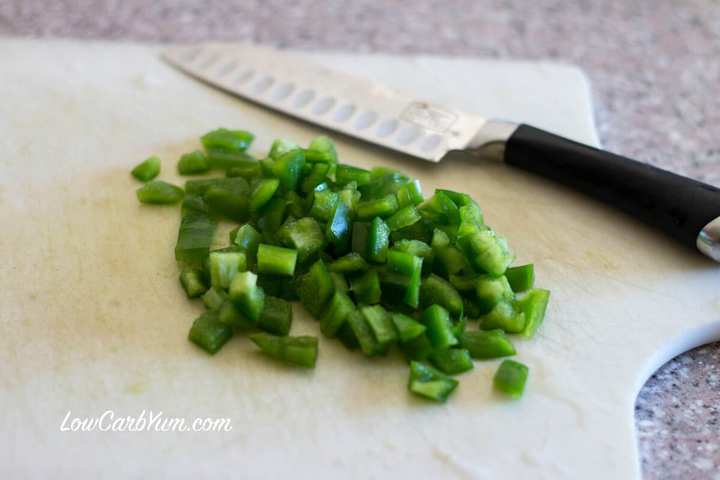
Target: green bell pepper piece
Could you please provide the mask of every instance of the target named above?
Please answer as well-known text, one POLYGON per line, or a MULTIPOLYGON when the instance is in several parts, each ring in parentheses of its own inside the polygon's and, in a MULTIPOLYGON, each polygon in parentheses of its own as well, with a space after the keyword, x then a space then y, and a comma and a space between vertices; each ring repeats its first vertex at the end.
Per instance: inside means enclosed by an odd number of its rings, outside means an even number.
POLYGON ((223 128, 219 128, 206 134, 201 137, 201 142, 206 150, 216 149, 231 152, 244 152, 250 145, 254 139, 254 135, 249 132, 241 130, 231 130, 223 128))
POLYGON ((379 276, 376 270, 372 269, 359 276, 355 277, 350 280, 351 286, 351 290, 357 302, 366 305, 372 305, 380 302, 382 292, 381 291, 379 276))
POLYGON ((444 402, 457 387, 459 383, 458 381, 429 366, 421 362, 411 361, 410 366, 410 373, 408 385, 409 391, 415 394, 437 402, 444 402))
POLYGON ((408 205, 400 209, 386 220, 386 222, 391 231, 399 230, 410 226, 422 219, 420 215, 413 205, 408 205))
POLYGON ((332 215, 327 224, 326 231, 326 237, 333 250, 336 255, 341 255, 347 252, 349 247, 351 232, 350 209, 343 201, 338 201, 332 215))
MULTIPOLYGON (((217 221, 206 212, 199 208, 183 208, 181 220, 175 250, 175 257, 177 261, 198 264, 208 255, 209 249, 212 242, 217 225, 217 221)), ((196 197, 190 197, 197 199, 197 204, 204 207, 204 202, 196 197)))
POLYGON ((290 330, 292 321, 292 308, 289 302, 277 297, 266 295, 263 311, 256 325, 267 333, 282 336, 287 336, 290 330))
POLYGON ((543 289, 533 289, 515 302, 515 309, 524 313, 525 321, 525 325, 522 331, 523 336, 527 338, 534 337, 544 319, 550 295, 550 291, 543 289))
POLYGON ((434 350, 430 357, 430 359, 434 366, 444 373, 450 375, 454 375, 468 371, 473 369, 473 364, 472 359, 468 350, 460 348, 451 348, 449 349, 444 349, 434 350))
POLYGON ((505 275, 513 291, 517 293, 526 291, 533 288, 534 280, 534 268, 533 264, 521 265, 523 266, 510 267, 506 270, 505 275))
POLYGON ((296 143, 286 139, 277 139, 272 142, 271 148, 268 154, 268 158, 276 159, 284 154, 294 150, 299 150, 301 147, 296 143))
POLYGON ((421 335, 426 331, 426 327, 421 323, 406 315, 399 313, 393 313, 391 316, 394 324, 398 333, 399 341, 402 343, 406 343, 416 338, 421 335))
POLYGON ((519 362, 512 360, 504 360, 500 365, 494 376, 493 382, 496 389, 509 396, 516 399, 521 397, 524 391, 528 376, 529 370, 527 366, 519 362))
POLYGON ((480 330, 474 331, 466 331, 459 335, 459 343, 461 347, 467 349, 472 357, 476 359, 491 359, 515 355, 516 351, 510 340, 502 329, 498 329, 484 331, 480 330))
POLYGON ((180 282, 188 298, 195 298, 206 292, 208 288, 204 283, 202 271, 198 269, 186 267, 182 271, 180 275, 180 282))
POLYGON ((160 180, 152 180, 136 190, 136 194, 139 201, 146 204, 174 204, 179 202, 183 199, 184 193, 181 188, 160 180))
POLYGON ((460 317, 463 312, 463 305, 462 298, 452 285, 444 279, 434 274, 432 274, 422 280, 420 291, 420 304, 424 307, 437 304, 445 308, 455 317, 460 317))
POLYGON ((297 250, 289 249, 272 245, 264 244, 260 244, 258 248, 257 257, 257 264, 258 272, 267 274, 293 276, 294 274, 298 255, 297 250))
POLYGON ((383 348, 397 341, 398 335, 391 317, 385 309, 378 305, 360 307, 361 313, 367 322, 374 336, 381 348, 383 348))
POLYGON ((510 251, 505 239, 497 235, 491 230, 485 230, 463 236, 458 238, 458 244, 463 251, 470 262, 476 269, 494 276, 498 276, 503 275, 513 259, 513 255, 510 251))
POLYGON ((317 186, 313 192, 313 202, 309 213, 311 217, 323 222, 330 220, 334 212, 339 201, 339 197, 337 193, 329 189, 328 185, 326 183, 322 183, 317 186))
POLYGON ((367 263, 360 254, 353 252, 337 259, 331 263, 329 267, 331 271, 342 273, 358 273, 366 271, 369 268, 367 263))
POLYGON ((289 191, 295 191, 299 183, 302 170, 305 163, 305 157, 302 150, 291 150, 278 157, 273 164, 273 173, 279 180, 282 187, 289 191))
POLYGON ((429 339, 434 348, 438 349, 447 348, 457 344, 459 342, 453 332, 453 326, 448 311, 440 305, 432 305, 422 312, 421 322, 427 327, 426 333, 429 339))
POLYGON ((332 140, 325 136, 318 136, 312 140, 305 152, 308 161, 316 162, 337 163, 337 154, 335 146, 332 140))
POLYGON ((490 312, 498 303, 504 301, 506 302, 514 300, 514 294, 506 276, 493 277, 488 275, 479 275, 476 281, 476 295, 477 303, 483 315, 490 312))
POLYGON ((421 204, 424 200, 419 180, 414 180, 403 185, 397 190, 396 194, 398 201, 399 207, 414 206, 421 204))
POLYGON ((277 190, 280 184, 279 180, 276 178, 264 178, 257 182, 252 192, 250 202, 250 210, 253 212, 257 212, 269 202, 277 190))
POLYGON ((516 310, 511 302, 505 301, 501 301, 488 313, 480 317, 480 328, 484 330, 501 329, 508 333, 522 333, 526 324, 526 317, 524 312, 516 310))
POLYGON ((367 243, 365 251, 367 259, 372 262, 379 263, 384 263, 386 259, 387 251, 389 243, 389 238, 390 230, 382 219, 377 217, 372 220, 369 226, 367 233, 367 243))
POLYGON ((299 336, 295 337, 285 336, 277 336, 266 333, 258 333, 249 336, 250 340, 258 346, 262 352, 273 358, 290 365, 308 368, 314 368, 316 363, 318 352, 318 338, 310 336, 299 336))
POLYGON ((247 261, 246 256, 243 252, 225 251, 214 251, 209 253, 208 262, 208 266, 211 286, 220 288, 227 289, 235 275, 239 272, 247 269, 247 261))
POLYGON ((394 194, 389 194, 381 198, 373 200, 361 201, 357 206, 356 215, 359 220, 370 220, 377 217, 384 218, 389 217, 398 210, 398 201, 394 194))
POLYGON ((144 182, 154 179, 160 173, 161 167, 161 160, 156 156, 150 156, 132 169, 131 174, 137 179, 144 182))
POLYGON ((200 174, 209 171, 210 167, 208 160, 204 153, 199 150, 195 150, 195 151, 181 155, 177 165, 179 174, 184 175, 200 174))
POLYGON ((335 177, 336 175, 336 185, 343 186, 351 182, 356 182, 356 186, 363 186, 370 183, 370 172, 364 169, 348 165, 338 164, 336 168, 335 177))
POLYGON ((336 289, 330 301, 320 319, 320 328, 322 333, 328 337, 334 337, 342 326, 346 321, 351 312, 355 310, 355 306, 351 299, 344 293, 336 289))
POLYGON ((188 335, 189 340, 210 354, 214 354, 219 351, 226 342, 232 337, 233 333, 232 328, 219 322, 216 312, 206 312, 194 321, 188 335))
POLYGON ((265 297, 263 289, 257 285, 257 275, 251 272, 238 272, 230 283, 229 292, 229 297, 242 314, 253 323, 257 323, 262 313, 264 307, 265 297))
POLYGON ((250 224, 245 224, 238 228, 234 235, 231 239, 231 243, 239 247, 240 251, 244 252, 247 258, 248 265, 255 265, 257 261, 257 251, 259 246, 262 241, 262 235, 250 224))
POLYGON ((313 264, 308 272, 302 278, 299 283, 298 293, 302 304, 314 317, 318 318, 326 305, 334 293, 334 282, 327 268, 322 260, 318 260, 313 264))
POLYGON ((287 223, 282 227, 278 233, 278 237, 284 245, 296 249, 298 253, 298 262, 302 264, 316 257, 318 253, 322 251, 326 242, 325 236, 316 220, 310 217, 304 217, 295 221, 287 223))

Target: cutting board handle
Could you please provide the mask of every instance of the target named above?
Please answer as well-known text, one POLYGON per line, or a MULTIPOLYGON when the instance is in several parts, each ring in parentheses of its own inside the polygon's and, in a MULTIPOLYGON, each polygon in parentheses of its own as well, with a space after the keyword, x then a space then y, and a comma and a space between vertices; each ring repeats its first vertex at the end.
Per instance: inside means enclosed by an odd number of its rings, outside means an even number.
POLYGON ((507 141, 505 152, 506 163, 555 180, 621 209, 639 219, 658 227, 692 248, 697 248, 715 260, 720 262, 720 190, 710 185, 618 155, 597 149, 527 125, 520 125, 507 141))

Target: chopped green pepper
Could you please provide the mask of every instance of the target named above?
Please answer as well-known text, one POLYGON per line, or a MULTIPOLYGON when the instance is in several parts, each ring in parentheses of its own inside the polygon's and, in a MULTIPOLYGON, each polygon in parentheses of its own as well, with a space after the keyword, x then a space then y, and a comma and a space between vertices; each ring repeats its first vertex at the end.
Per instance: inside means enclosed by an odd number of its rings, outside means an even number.
POLYGON ((501 301, 510 301, 515 297, 507 278, 505 276, 493 277, 489 275, 480 275, 476 281, 476 297, 478 305, 481 309, 481 313, 485 314, 489 312, 501 301))
POLYGON ((523 297, 517 300, 515 304, 515 309, 523 312, 525 319, 525 325, 522 331, 523 336, 527 338, 533 338, 544 319, 550 295, 550 291, 543 289, 532 289, 523 297))
POLYGON ((398 204, 397 199, 394 194, 389 194, 381 198, 373 200, 362 201, 358 204, 356 213, 359 220, 370 220, 377 217, 384 218, 389 217, 398 210, 398 204))
POLYGON ((241 130, 231 130, 223 128, 219 128, 208 133, 201 137, 201 142, 206 150, 216 149, 231 152, 244 152, 250 145, 254 139, 254 135, 249 132, 241 130))
POLYGON ((236 306, 229 300, 225 300, 220 306, 218 310, 218 320, 222 323, 231 327, 236 331, 247 331, 251 330, 255 327, 255 323, 244 316, 236 306))
POLYGON ((408 341, 400 344, 400 348, 408 361, 424 361, 428 360, 434 349, 427 335, 424 333, 408 341))
POLYGON ((448 396, 456 389, 459 383, 458 381, 425 364, 415 361, 411 361, 408 388, 411 392, 431 400, 439 402, 443 402, 447 400, 448 396))
POLYGON ((255 265, 257 260, 257 251, 262 239, 261 234, 250 224, 245 224, 238 228, 231 240, 231 242, 239 247, 240 251, 244 252, 247 258, 247 263, 250 265, 255 265))
POLYGON ((408 227, 421 220, 421 217, 413 205, 409 205, 402 208, 389 217, 386 222, 391 231, 396 231, 408 227))
POLYGON ((326 304, 330 299, 334 292, 334 283, 330 274, 322 260, 317 260, 311 267, 307 274, 301 279, 298 292, 301 302, 306 309, 316 318, 321 314, 326 304))
POLYGON ((292 319, 292 309, 290 304, 285 300, 275 297, 267 295, 262 313, 257 323, 258 327, 267 332, 275 335, 284 336, 288 335, 291 327, 292 319))
POLYGON ((345 293, 341 292, 336 289, 320 320, 320 328, 322 333, 328 337, 334 337, 347 319, 351 312, 355 310, 355 306, 352 301, 345 293))
POLYGON ((398 313, 392 313, 392 319, 396 328, 401 343, 406 343, 416 338, 421 335, 426 331, 426 326, 406 315, 398 313))
POLYGON ((459 335, 459 340, 460 346, 468 350, 473 358, 480 359, 490 359, 514 355, 516 350, 503 330, 499 329, 485 331, 467 331, 459 335))
POLYGON ((448 375, 453 375, 465 372, 473 369, 473 363, 470 354, 466 349, 451 348, 449 349, 442 349, 434 350, 430 357, 430 359, 436 368, 448 375))
POLYGON ((314 162, 337 163, 337 155, 335 146, 331 139, 325 136, 318 136, 312 140, 305 152, 305 154, 308 160, 314 162))
POLYGON ((501 329, 508 333, 520 333, 524 330, 526 322, 525 312, 517 311, 511 302, 501 301, 488 313, 480 317, 480 327, 485 330, 497 329, 501 329))
POLYGON ((215 182, 207 187, 203 194, 203 198, 211 212, 238 221, 242 221, 246 220, 249 214, 249 207, 248 200, 249 186, 246 180, 241 177, 235 177, 233 178, 226 178, 221 182, 215 182))
POLYGON ((304 217, 295 221, 287 223, 281 228, 278 234, 279 239, 287 246, 296 249, 298 253, 298 262, 302 264, 316 257, 319 252, 324 248, 326 240, 324 235, 317 221, 313 218, 308 217, 304 217))
POLYGON ((235 275, 230 284, 229 291, 229 297, 238 308, 242 314, 252 322, 256 323, 260 317, 264 307, 265 295, 263 289, 257 285, 257 275, 251 272, 240 272, 235 275))
POLYGON ((363 186, 370 183, 370 172, 364 169, 352 166, 342 164, 338 164, 336 168, 336 183, 341 186, 343 186, 351 182, 356 182, 357 186, 363 186))
POLYGON ((398 337, 394 324, 391 317, 383 307, 379 305, 361 307, 360 311, 367 322, 377 341, 380 346, 384 347, 396 341, 398 337))
POLYGON ((294 274, 298 254, 296 250, 289 249, 266 244, 260 244, 258 248, 257 257, 257 267, 259 273, 279 275, 293 276, 294 274))
POLYGON ((179 202, 183 199, 184 193, 182 189, 176 186, 160 180, 152 180, 137 189, 136 194, 139 201, 146 204, 174 204, 179 202))
POLYGON ((457 344, 458 341, 453 332, 453 328, 448 311, 439 305, 432 305, 425 310, 422 314, 422 322, 427 328, 426 333, 433 347, 438 349, 447 348, 457 344))
POLYGON ((264 353, 287 364, 308 368, 314 368, 316 363, 318 352, 318 341, 316 337, 306 336, 299 336, 295 337, 285 336, 277 336, 266 333, 256 333, 249 337, 260 349, 264 353))
POLYGON ((339 198, 337 193, 329 189, 328 185, 325 183, 321 183, 313 190, 313 203, 309 213, 311 216, 321 222, 328 221, 332 216, 335 211, 339 198))
POLYGON ((194 321, 188 335, 188 339, 210 354, 214 354, 219 351, 226 342, 232 337, 233 333, 232 329, 228 326, 219 322, 216 312, 206 312, 194 321))
POLYGON ((279 180, 283 188, 292 191, 296 190, 300 179, 301 172, 305 163, 305 156, 302 150, 291 150, 279 156, 273 165, 273 173, 279 180))
POLYGON ((219 310, 223 303, 227 300, 228 296, 225 291, 218 287, 211 287, 201 297, 203 302, 208 310, 219 310))
POLYGON ((416 206, 424 201, 420 184, 418 180, 414 180, 403 185, 397 190, 396 194, 398 201, 399 207, 416 206))
POLYGON ((210 252, 208 259, 209 273, 212 286, 227 289, 235 275, 239 272, 247 269, 247 261, 246 256, 243 252, 223 251, 210 252))
POLYGON ((189 298, 194 298, 199 296, 206 292, 208 288, 204 283, 201 270, 193 268, 185 267, 180 274, 180 282, 188 297, 189 298))
POLYGON ((522 292, 532 289, 534 282, 534 268, 533 264, 521 265, 523 266, 510 267, 506 270, 505 275, 511 287, 514 292, 522 292))
POLYGON ((473 266, 479 270, 486 272, 493 276, 499 276, 504 274, 506 269, 513 260, 513 256, 508 247, 505 239, 497 235, 491 230, 485 230, 463 236, 458 239, 458 244, 463 250, 466 256, 473 266))
POLYGON ((434 304, 438 304, 446 309, 454 316, 459 317, 463 311, 463 303, 460 295, 451 284, 441 277, 434 274, 432 274, 422 280, 420 292, 420 302, 422 306, 426 307, 434 304))
POLYGON ((376 339, 370 326, 365 317, 361 314, 359 310, 355 310, 348 316, 347 321, 351 328, 354 335, 358 342, 363 353, 367 356, 374 356, 382 353, 384 349, 376 339))
MULTIPOLYGON (((209 249, 212 242, 217 223, 207 212, 200 209, 190 208, 184 208, 182 214, 175 251, 175 257, 177 261, 191 263, 199 263, 208 255, 209 249)), ((200 198, 199 203, 205 205, 200 198)))
POLYGON ((342 201, 338 201, 335 208, 334 212, 328 222, 326 230, 326 237, 330 245, 332 245, 336 255, 343 255, 348 249, 350 240, 351 230, 350 211, 348 206, 342 201))
POLYGON ((367 233, 367 243, 365 251, 368 260, 372 262, 381 263, 385 262, 389 241, 389 236, 390 230, 382 219, 377 217, 372 220, 369 226, 367 233))
POLYGON ((357 273, 366 271, 368 269, 368 265, 360 254, 352 252, 332 262, 329 267, 331 271, 342 273, 357 273))
POLYGON ((266 178, 258 181, 255 186, 252 192, 250 202, 250 210, 253 212, 257 212, 270 201, 280 185, 279 180, 275 178, 266 178))
POLYGON ((182 155, 178 162, 178 172, 182 175, 189 175, 203 173, 207 172, 210 168, 207 158, 203 152, 199 150, 195 150, 195 151, 182 155))
POLYGON ((300 146, 296 144, 296 143, 286 139, 277 139, 272 142, 271 148, 268 154, 268 158, 276 159, 284 154, 294 150, 300 149, 300 146))
POLYGON ((379 275, 376 270, 372 269, 359 276, 355 277, 350 280, 352 292, 357 302, 362 304, 371 305, 379 303, 381 298, 381 291, 379 275))
POLYGON ((527 366, 519 362, 512 360, 504 360, 500 365, 494 376, 493 382, 496 389, 513 398, 518 398, 522 396, 527 379, 529 370, 527 366))
POLYGON ((150 156, 132 169, 131 174, 137 179, 144 182, 154 179, 160 173, 161 165, 160 159, 156 156, 150 156))

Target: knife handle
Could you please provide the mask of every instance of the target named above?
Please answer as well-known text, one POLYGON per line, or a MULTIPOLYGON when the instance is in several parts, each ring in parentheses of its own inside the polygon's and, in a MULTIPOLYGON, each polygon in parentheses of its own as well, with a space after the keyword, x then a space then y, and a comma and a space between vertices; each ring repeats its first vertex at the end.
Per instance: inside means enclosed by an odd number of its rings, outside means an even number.
POLYGON ((520 125, 507 140, 504 157, 506 163, 557 181, 599 199, 659 228, 692 248, 697 248, 716 261, 720 261, 720 190, 712 186, 624 157, 581 144, 528 125, 520 125))

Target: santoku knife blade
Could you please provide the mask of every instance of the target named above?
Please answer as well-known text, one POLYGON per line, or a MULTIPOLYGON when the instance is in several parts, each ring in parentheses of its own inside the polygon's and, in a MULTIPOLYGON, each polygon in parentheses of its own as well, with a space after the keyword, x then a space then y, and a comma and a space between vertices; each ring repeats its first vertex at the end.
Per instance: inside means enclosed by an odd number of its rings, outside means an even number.
POLYGON ((206 44, 197 46, 169 48, 163 55, 166 61, 194 77, 230 93, 240 96, 278 111, 354 137, 432 162, 438 162, 451 150, 476 151, 490 144, 504 144, 503 158, 506 163, 541 175, 582 191, 657 227, 716 261, 720 261, 720 189, 646 164, 575 142, 528 125, 488 119, 414 98, 369 80, 334 71, 311 63, 299 56, 272 48, 249 45, 206 44))

